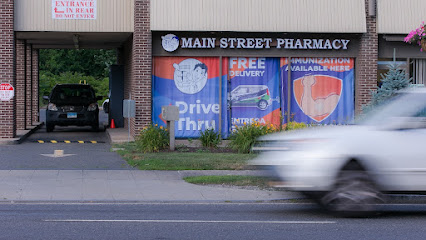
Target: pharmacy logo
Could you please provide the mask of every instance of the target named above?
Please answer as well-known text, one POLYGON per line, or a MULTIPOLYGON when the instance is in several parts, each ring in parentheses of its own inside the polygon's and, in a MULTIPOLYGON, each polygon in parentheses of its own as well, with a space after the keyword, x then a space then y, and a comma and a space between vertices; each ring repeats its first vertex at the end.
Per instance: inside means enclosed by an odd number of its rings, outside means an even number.
POLYGON ((176 35, 172 34, 168 34, 166 35, 161 37, 162 39, 162 46, 164 50, 168 52, 172 52, 176 50, 179 46, 179 39, 176 35))

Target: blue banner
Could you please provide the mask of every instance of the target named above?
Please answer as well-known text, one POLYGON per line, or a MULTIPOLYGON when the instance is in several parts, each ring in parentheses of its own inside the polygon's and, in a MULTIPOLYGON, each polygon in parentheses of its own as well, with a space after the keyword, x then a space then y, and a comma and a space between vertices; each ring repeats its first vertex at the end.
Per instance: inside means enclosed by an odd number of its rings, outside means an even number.
POLYGON ((229 103, 231 107, 231 122, 233 127, 256 122, 265 125, 273 124, 277 128, 280 124, 280 100, 279 85, 280 79, 279 62, 280 58, 229 58, 230 94, 229 103))
MULTIPOLYGON (((178 138, 195 138, 200 136, 200 131, 212 128, 218 131, 220 122, 222 123, 222 136, 226 138, 227 134, 228 124, 226 114, 226 108, 221 108, 219 94, 221 76, 219 68, 219 58, 205 57, 196 58, 174 57, 154 57, 153 84, 153 123, 166 127, 166 122, 161 115, 161 106, 174 105, 179 108, 179 120, 175 122, 175 136, 178 138), (221 121, 218 119, 221 114, 221 121)), ((227 88, 226 75, 222 79, 222 105, 226 106, 226 94, 227 88)))
POLYGON ((354 59, 350 58, 291 58, 291 74, 290 85, 288 82, 288 76, 289 66, 286 58, 281 60, 282 91, 283 100, 286 100, 288 96, 288 85, 290 88, 290 94, 291 98, 290 107, 290 112, 287 111, 287 103, 283 102, 282 106, 285 120, 288 117, 284 114, 290 114, 290 121, 303 122, 311 124, 349 124, 353 122, 354 118, 354 59))

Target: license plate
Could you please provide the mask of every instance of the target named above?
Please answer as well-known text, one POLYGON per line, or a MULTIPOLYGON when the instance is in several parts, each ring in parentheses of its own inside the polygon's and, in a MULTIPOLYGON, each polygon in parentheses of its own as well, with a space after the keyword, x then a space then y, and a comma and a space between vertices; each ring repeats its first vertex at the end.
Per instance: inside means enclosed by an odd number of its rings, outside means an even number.
POLYGON ((73 112, 68 112, 67 114, 67 118, 77 118, 77 113, 73 112))

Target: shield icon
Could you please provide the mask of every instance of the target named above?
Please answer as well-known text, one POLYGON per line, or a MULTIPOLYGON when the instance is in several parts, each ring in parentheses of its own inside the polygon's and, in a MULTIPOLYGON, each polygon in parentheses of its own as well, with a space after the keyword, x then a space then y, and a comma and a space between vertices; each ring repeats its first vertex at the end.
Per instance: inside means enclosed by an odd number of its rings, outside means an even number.
POLYGON ((305 115, 317 122, 321 122, 332 114, 336 108, 339 102, 342 91, 343 83, 341 79, 335 77, 323 75, 306 75, 293 81, 293 94, 298 105, 305 115))

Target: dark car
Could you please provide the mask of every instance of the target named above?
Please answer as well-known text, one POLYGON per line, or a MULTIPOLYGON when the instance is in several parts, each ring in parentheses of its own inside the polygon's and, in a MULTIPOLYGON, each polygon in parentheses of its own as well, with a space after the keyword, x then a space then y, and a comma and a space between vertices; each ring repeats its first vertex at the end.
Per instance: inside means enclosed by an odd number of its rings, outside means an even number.
POLYGON ((49 101, 46 113, 46 126, 47 132, 53 131, 55 125, 64 126, 76 125, 77 126, 92 126, 92 130, 98 130, 99 124, 99 110, 97 101, 102 99, 102 97, 96 97, 95 91, 90 85, 82 84, 57 84, 52 90, 49 97, 45 96, 43 98, 49 101))

